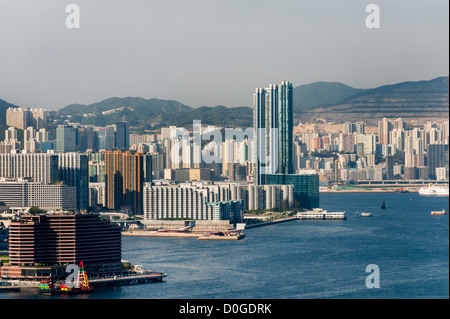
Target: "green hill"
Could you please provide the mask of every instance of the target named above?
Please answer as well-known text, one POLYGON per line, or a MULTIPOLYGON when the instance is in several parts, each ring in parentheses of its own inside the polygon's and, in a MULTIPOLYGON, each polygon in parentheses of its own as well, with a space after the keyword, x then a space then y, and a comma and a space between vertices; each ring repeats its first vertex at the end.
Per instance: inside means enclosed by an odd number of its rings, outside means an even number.
POLYGON ((224 106, 209 107, 205 106, 194 108, 172 100, 146 99, 138 97, 127 97, 123 98, 113 97, 91 105, 72 104, 52 113, 52 118, 61 123, 65 118, 71 122, 88 125, 103 126, 115 123, 122 120, 126 120, 134 130, 149 129, 164 126, 185 126, 193 123, 193 120, 199 120, 204 124, 233 127, 247 127, 252 125, 252 109, 247 107, 228 108, 224 106))

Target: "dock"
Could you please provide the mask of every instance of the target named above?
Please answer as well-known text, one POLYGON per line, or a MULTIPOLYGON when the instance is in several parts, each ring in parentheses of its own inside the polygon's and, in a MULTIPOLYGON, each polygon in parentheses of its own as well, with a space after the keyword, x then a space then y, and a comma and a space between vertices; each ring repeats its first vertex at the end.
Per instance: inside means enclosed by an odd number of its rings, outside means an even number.
POLYGON ((153 272, 151 273, 142 274, 130 276, 114 276, 109 278, 93 279, 89 279, 89 282, 94 288, 101 287, 119 286, 128 285, 143 284, 155 282, 162 282, 164 278, 168 276, 163 273, 155 273, 153 272))
POLYGON ((280 219, 271 221, 256 223, 257 224, 246 225, 246 229, 254 228, 259 227, 270 225, 277 224, 290 221, 294 221, 298 219, 297 217, 292 217, 290 218, 280 219))
MULTIPOLYGON (((127 285, 145 284, 157 282, 162 282, 165 277, 167 277, 167 274, 155 272, 149 272, 147 273, 137 274, 133 275, 119 276, 113 276, 106 278, 89 278, 89 284, 95 288, 102 287, 122 286, 127 285)), ((28 282, 22 284, 18 283, 7 285, 0 285, 0 292, 18 292, 27 291, 34 292, 38 293, 39 289, 39 282, 28 282)))

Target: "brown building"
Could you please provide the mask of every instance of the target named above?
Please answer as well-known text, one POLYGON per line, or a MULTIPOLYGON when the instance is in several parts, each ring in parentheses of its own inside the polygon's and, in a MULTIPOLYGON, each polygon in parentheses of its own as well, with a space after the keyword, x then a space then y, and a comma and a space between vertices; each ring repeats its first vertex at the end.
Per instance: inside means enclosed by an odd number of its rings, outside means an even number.
POLYGON ((142 196, 143 184, 151 181, 151 159, 150 155, 144 154, 139 152, 133 153, 129 151, 105 151, 105 197, 106 207, 114 210, 123 207, 127 207, 131 209, 134 214, 143 214, 142 196))
POLYGON ((66 277, 65 268, 68 264, 79 264, 82 260, 89 275, 113 273, 121 272, 121 232, 120 227, 100 218, 98 214, 61 213, 57 214, 26 215, 19 221, 11 222, 9 229, 9 254, 10 260, 8 265, 4 265, 1 269, 1 278, 41 279, 52 276, 57 278, 66 277))

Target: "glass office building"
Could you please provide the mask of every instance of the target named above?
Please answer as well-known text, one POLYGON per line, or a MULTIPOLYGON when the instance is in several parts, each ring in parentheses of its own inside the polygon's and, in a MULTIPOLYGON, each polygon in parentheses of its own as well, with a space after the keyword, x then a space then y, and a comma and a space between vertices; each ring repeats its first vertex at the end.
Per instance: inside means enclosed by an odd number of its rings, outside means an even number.
POLYGON ((308 175, 286 174, 266 174, 263 179, 266 185, 294 185, 294 206, 298 206, 302 208, 311 209, 319 207, 319 175, 308 175))

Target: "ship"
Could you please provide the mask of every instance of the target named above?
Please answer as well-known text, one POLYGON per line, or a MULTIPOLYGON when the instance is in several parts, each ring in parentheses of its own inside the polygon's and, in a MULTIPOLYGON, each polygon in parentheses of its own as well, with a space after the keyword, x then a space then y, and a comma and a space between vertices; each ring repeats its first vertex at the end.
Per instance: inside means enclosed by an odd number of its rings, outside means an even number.
POLYGON ((363 212, 362 211, 361 216, 366 217, 371 217, 372 215, 372 213, 367 212, 363 212))
POLYGON ((444 209, 440 211, 431 211, 431 215, 446 215, 447 213, 444 209))
POLYGON ((93 286, 89 284, 87 274, 84 268, 83 262, 81 260, 79 268, 79 273, 77 282, 73 283, 68 286, 66 282, 59 283, 55 283, 51 280, 42 280, 39 284, 39 294, 50 295, 56 295, 79 294, 87 294, 93 292, 93 286))
POLYGON ((446 187, 430 185, 426 187, 422 187, 419 189, 419 193, 420 195, 433 196, 449 196, 449 190, 448 186, 446 187))
POLYGON ((381 205, 381 209, 386 209, 386 204, 384 200, 383 201, 381 205))

